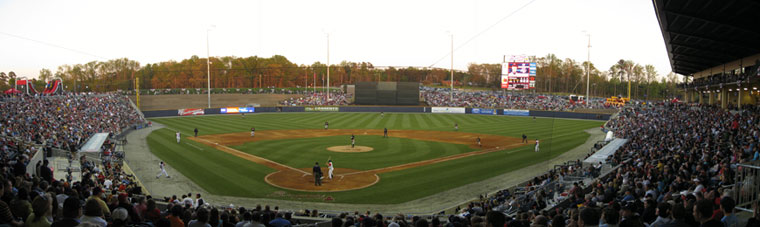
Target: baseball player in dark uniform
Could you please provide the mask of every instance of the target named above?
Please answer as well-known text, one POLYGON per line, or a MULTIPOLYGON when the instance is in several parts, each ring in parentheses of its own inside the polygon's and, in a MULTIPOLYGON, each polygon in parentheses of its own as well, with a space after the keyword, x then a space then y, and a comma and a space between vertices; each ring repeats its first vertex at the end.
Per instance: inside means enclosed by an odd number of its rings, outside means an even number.
POLYGON ((527 143, 527 136, 524 134, 522 134, 522 141, 523 143, 527 143))
POLYGON ((456 122, 454 126, 456 132, 457 130, 458 132, 458 125, 456 122))
POLYGON ((388 132, 387 128, 384 128, 384 138, 388 138, 388 132))
POLYGON ((194 133, 195 135, 193 136, 197 137, 198 133, 198 129, 196 128, 194 129, 194 133))
POLYGON ((318 163, 319 162, 315 162, 315 166, 313 168, 313 173, 315 180, 315 186, 321 186, 321 184, 322 172, 320 167, 318 163))

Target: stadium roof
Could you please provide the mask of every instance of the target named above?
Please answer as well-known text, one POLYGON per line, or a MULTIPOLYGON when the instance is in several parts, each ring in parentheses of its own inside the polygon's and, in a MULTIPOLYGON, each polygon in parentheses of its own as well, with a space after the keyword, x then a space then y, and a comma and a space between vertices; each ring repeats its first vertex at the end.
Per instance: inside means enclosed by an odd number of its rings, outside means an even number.
POLYGON ((752 0, 653 0, 655 10, 662 32, 673 71, 683 75, 690 75, 721 64, 744 57, 760 53, 760 1, 752 0))

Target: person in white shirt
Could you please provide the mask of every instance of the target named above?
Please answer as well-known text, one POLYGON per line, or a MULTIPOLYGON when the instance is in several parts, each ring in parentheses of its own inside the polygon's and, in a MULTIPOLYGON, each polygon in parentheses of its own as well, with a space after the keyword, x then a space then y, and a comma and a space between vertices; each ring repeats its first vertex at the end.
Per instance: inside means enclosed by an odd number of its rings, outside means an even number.
POLYGON ((537 138, 535 141, 535 152, 539 152, 539 141, 537 138))
POLYGON ((160 171, 156 177, 157 179, 163 174, 164 176, 165 174, 167 178, 171 178, 170 177, 166 171, 165 168, 165 164, 162 160, 159 165, 160 169, 160 171))
POLYGON ((106 179, 103 184, 104 185, 106 189, 110 189, 112 185, 113 184, 111 179, 110 178, 106 178, 106 179))
POLYGON ((180 143, 181 135, 179 131, 176 132, 176 137, 177 143, 180 143))
POLYGON ((333 164, 330 158, 327 163, 328 167, 328 175, 329 179, 332 179, 333 177, 333 173, 334 169, 333 164))

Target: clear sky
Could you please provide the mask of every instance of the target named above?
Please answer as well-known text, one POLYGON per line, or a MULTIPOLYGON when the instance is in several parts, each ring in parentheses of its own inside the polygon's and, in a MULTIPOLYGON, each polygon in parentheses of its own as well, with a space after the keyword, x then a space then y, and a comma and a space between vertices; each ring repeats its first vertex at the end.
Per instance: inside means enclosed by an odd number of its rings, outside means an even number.
POLYGON ((313 0, 274 1, 270 0, 236 1, 161 1, 132 0, 128 1, 80 0, 63 1, 47 0, 0 0, 0 72, 15 71, 19 76, 36 77, 40 69, 47 68, 55 72, 58 65, 83 63, 125 57, 144 64, 188 58, 193 55, 206 57, 206 31, 210 27, 210 56, 270 56, 279 54, 298 64, 310 64, 316 61, 325 62, 327 58, 327 33, 330 33, 330 62, 334 64, 344 61, 370 62, 377 66, 429 66, 450 68, 450 57, 442 59, 450 50, 450 33, 455 41, 454 68, 465 70, 468 63, 500 63, 504 55, 520 54, 542 56, 552 52, 560 58, 571 58, 581 62, 586 60, 587 30, 591 35, 591 60, 599 69, 606 70, 620 59, 630 59, 638 63, 654 65, 662 76, 671 71, 664 42, 651 1, 645 0, 486 0, 463 1, 449 0, 427 0, 423 1, 393 0, 374 1, 346 0, 331 1, 313 0), (530 2, 526 7, 497 24, 503 18, 530 2))

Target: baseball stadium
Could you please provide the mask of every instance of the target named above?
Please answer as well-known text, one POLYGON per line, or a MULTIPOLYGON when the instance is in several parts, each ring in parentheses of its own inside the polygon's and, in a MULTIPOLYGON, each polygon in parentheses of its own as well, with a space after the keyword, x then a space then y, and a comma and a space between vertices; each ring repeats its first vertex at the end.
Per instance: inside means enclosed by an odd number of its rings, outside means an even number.
MULTIPOLYGON (((319 45, 294 37, 280 28, 293 27, 293 20, 269 21, 266 8, 281 14, 288 7, 272 2, 225 2, 223 7, 177 2, 192 11, 225 9, 231 12, 210 15, 217 25, 204 27, 206 57, 199 57, 194 49, 179 57, 159 57, 136 54, 132 42, 154 45, 157 41, 134 38, 121 51, 99 49, 142 60, 100 57, 96 41, 91 48, 78 47, 78 41, 57 40, 12 30, 0 30, 6 48, 28 45, 49 54, 27 74, 25 62, 0 65, 0 110, 0 183, 0 226, 60 226, 275 227, 301 226, 328 227, 543 227, 624 226, 647 227, 675 226, 760 227, 760 90, 760 13, 760 4, 754 1, 659 0, 631 3, 598 2, 589 10, 576 3, 532 0, 515 2, 446 3, 453 10, 477 18, 481 9, 509 6, 509 13, 481 19, 496 22, 488 25, 468 24, 473 31, 450 30, 446 42, 405 40, 378 34, 385 41, 401 46, 414 42, 407 51, 395 51, 389 64, 382 51, 368 44, 377 36, 358 43, 349 34, 369 32, 360 26, 338 25, 322 31, 319 45), (532 12, 552 11, 556 8, 577 9, 607 20, 567 18, 593 29, 600 56, 592 61, 591 31, 582 31, 582 49, 555 47, 539 35, 530 36, 536 46, 547 45, 549 52, 491 40, 532 12), (264 27, 270 39, 259 39, 256 51, 235 52, 251 43, 237 39, 251 32, 224 28, 242 20, 257 20, 260 38, 264 27), (412 58, 424 58, 427 44, 440 45, 432 50, 447 54, 428 67, 420 67, 412 58), (608 25, 615 20, 631 30, 649 26, 654 33, 624 33, 608 25), (485 46, 532 54, 507 54, 490 50, 482 56, 476 46, 485 46), (350 55, 339 55, 340 64, 330 64, 330 45, 350 55), (367 54, 379 55, 382 66, 361 60, 367 54), (327 57, 308 58, 314 46, 327 57), (461 11, 462 4, 476 8, 473 13, 461 11), (220 56, 209 53, 218 41, 220 56), (454 34, 466 36, 455 44, 454 34), (235 14, 255 8, 249 15, 235 14)), ((135 6, 92 5, 76 2, 46 4, 44 8, 71 7, 89 9, 115 23, 126 23, 114 18, 135 6)), ((363 23, 374 24, 374 11, 362 15, 352 11, 373 6, 300 3, 311 9, 325 9, 340 17, 352 15, 363 23)), ((431 31, 411 31, 408 27, 425 20, 416 17, 402 21, 380 20, 409 35, 425 35, 431 31)), ((0 15, 31 7, 22 2, 0 3, 0 15)), ((563 32, 559 14, 549 26, 538 20, 536 27, 563 32)), ((150 26, 129 31, 171 36, 171 32, 157 31, 150 26)), ((389 7, 425 8, 414 3, 391 3, 389 7)), ((76 16, 50 24, 80 24, 76 16)), ((191 25, 173 21, 177 33, 191 25)), ((165 16, 146 16, 152 21, 172 21, 165 16)), ((330 24, 332 20, 314 16, 313 20, 330 24)), ((162 51, 172 52, 173 44, 166 42, 162 51)), ((24 26, 43 26, 26 20, 24 26)))

